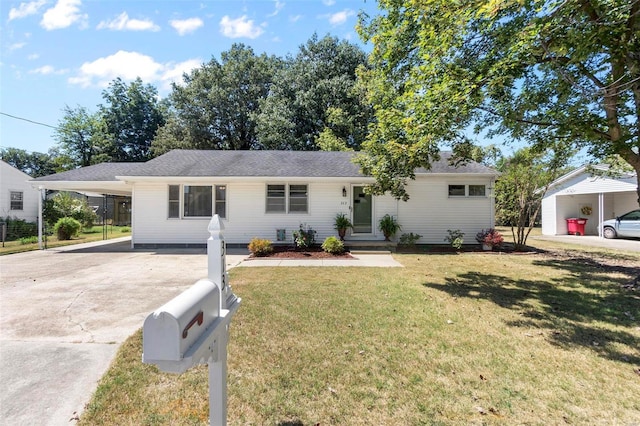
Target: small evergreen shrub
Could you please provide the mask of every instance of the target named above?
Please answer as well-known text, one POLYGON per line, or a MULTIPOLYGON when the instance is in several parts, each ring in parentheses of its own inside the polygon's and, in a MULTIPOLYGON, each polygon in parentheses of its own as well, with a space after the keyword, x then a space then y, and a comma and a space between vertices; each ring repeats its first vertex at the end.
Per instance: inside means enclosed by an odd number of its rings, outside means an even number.
POLYGON ((32 244, 37 243, 38 241, 38 237, 36 236, 31 236, 29 237, 24 237, 19 240, 21 245, 32 244))
POLYGON ((54 227, 54 230, 59 240, 70 240, 73 236, 77 236, 83 225, 77 220, 70 217, 65 217, 58 220, 54 227))
POLYGON ((266 239, 253 238, 250 242, 248 246, 250 253, 257 257, 262 257, 267 255, 273 252, 273 247, 271 241, 266 239))
POLYGON ((448 235, 445 239, 453 248, 457 250, 461 249, 462 246, 464 241, 463 236, 464 238, 464 233, 462 232, 458 229, 454 230, 447 230, 448 234, 448 235))
POLYGON ((335 254, 340 254, 344 252, 344 246, 343 242, 334 236, 330 236, 325 239, 321 246, 324 251, 328 253, 335 254))
POLYGON ((399 244, 401 245, 410 246, 414 246, 419 239, 423 237, 419 234, 415 234, 411 232, 412 233, 406 233, 402 234, 399 240, 399 244))

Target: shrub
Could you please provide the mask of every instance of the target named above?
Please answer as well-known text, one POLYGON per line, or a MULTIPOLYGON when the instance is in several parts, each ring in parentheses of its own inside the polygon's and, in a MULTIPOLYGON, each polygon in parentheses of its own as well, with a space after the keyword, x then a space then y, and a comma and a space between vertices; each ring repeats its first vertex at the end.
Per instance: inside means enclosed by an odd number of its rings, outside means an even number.
POLYGON ((19 240, 21 245, 32 244, 37 243, 38 241, 38 237, 36 236, 31 236, 29 237, 24 237, 19 240))
POLYGON ((83 225, 77 220, 73 218, 69 217, 65 217, 58 220, 54 227, 54 231, 55 231, 59 240, 70 240, 74 236, 78 235, 83 225))
POLYGON ((456 230, 447 230, 448 234, 448 235, 445 239, 454 249, 458 250, 462 247, 464 240, 463 238, 465 234, 458 229, 456 230))
POLYGON ((124 233, 129 232, 131 232, 131 228, 126 226, 125 226, 120 229, 120 232, 124 233))
POLYGON ((316 231, 309 226, 305 224, 300 224, 299 230, 293 232, 294 243, 297 249, 307 249, 311 247, 315 242, 315 237, 316 231))
POLYGON ((60 218, 66 217, 70 217, 80 221, 83 227, 88 228, 92 227, 96 219, 96 215, 92 208, 87 203, 86 199, 78 198, 73 197, 69 192, 60 192, 53 196, 53 198, 44 202, 43 213, 45 219, 50 225, 58 222, 60 218))
POLYGON ((37 223, 33 222, 28 222, 23 219, 19 219, 16 217, 12 217, 8 216, 4 219, 0 218, 0 222, 5 222, 6 230, 6 241, 13 241, 18 240, 25 237, 37 236, 38 232, 37 223))
POLYGON ((253 238, 250 242, 248 246, 250 253, 257 257, 262 257, 267 255, 273 252, 273 247, 271 241, 266 239, 253 238))
POLYGON ((404 245, 411 246, 415 245, 416 243, 422 236, 418 234, 413 234, 412 232, 410 233, 405 233, 401 235, 399 242, 400 245, 404 245))
POLYGON ((504 240, 502 234, 493 228, 484 229, 476 234, 476 241, 481 244, 487 245, 491 247, 497 247, 501 246, 504 240))
POLYGON ((321 246, 324 251, 328 253, 335 254, 340 254, 344 252, 344 246, 343 242, 334 236, 330 236, 325 239, 321 246))

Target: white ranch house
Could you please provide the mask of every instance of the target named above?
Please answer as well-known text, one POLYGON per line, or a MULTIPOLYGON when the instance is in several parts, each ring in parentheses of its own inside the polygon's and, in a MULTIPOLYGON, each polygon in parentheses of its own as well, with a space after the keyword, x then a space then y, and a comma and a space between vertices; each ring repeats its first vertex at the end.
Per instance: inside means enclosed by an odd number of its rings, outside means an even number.
POLYGON ((20 219, 30 222, 36 222, 38 217, 38 203, 39 191, 33 188, 29 182, 32 178, 27 174, 0 160, 0 217, 4 218, 9 217, 20 219))
POLYGON ((482 229, 494 226, 494 184, 497 172, 476 162, 456 167, 449 165, 450 153, 442 153, 440 161, 434 163, 430 170, 417 170, 415 180, 409 182, 407 189, 411 198, 407 203, 388 196, 371 196, 363 190, 373 179, 362 175, 353 161, 354 152, 175 150, 144 163, 104 163, 36 179, 32 182, 47 189, 85 191, 132 197, 132 247, 190 246, 203 244, 203 232, 213 214, 220 214, 225 228, 225 240, 230 244, 247 244, 253 237, 264 238, 276 242, 284 235, 284 241, 291 242, 293 232, 303 223, 317 231, 316 242, 322 242, 326 237, 337 234, 332 225, 337 213, 346 213, 355 226, 347 235, 346 241, 381 241, 385 238, 377 228, 378 220, 386 214, 394 215, 402 228, 395 240, 403 233, 413 232, 422 235, 419 244, 443 244, 448 230, 459 229, 466 234, 465 243, 475 243, 475 234, 482 229))
MULTIPOLYGON (((566 219, 575 218, 586 218, 585 235, 602 235, 598 225, 605 220, 614 218, 638 207, 636 190, 637 182, 635 173, 628 173, 616 178, 591 174, 587 166, 582 166, 559 178, 551 184, 542 201, 541 211, 542 235, 566 235, 568 231, 566 219)), ((599 167, 604 170, 606 166, 599 167)))

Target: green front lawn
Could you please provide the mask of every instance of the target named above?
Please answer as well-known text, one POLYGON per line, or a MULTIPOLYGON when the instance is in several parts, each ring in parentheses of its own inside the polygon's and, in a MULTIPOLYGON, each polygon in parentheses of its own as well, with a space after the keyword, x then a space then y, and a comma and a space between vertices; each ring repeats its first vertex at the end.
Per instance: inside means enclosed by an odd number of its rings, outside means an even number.
MULTIPOLYGON (((47 248, 52 248, 69 245, 103 240, 103 226, 94 226, 93 228, 82 230, 79 236, 75 237, 70 240, 58 240, 55 235, 47 236, 47 248)), ((20 241, 9 241, 4 243, 4 247, 0 247, 0 255, 30 251, 39 249, 37 239, 32 243, 24 244, 20 241)), ((131 227, 115 226, 108 225, 107 228, 107 239, 119 238, 131 235, 131 227)))
MULTIPOLYGON (((640 275, 640 254, 591 250, 587 252, 548 245, 546 254, 463 253, 459 254, 394 254, 406 268, 237 268, 230 271, 234 292, 244 301, 232 324, 229 348, 228 417, 230 425, 319 425, 636 424, 640 421, 640 289, 624 288, 640 275)), ((206 425, 208 421, 208 379, 206 365, 179 375, 161 373, 153 366, 141 364, 141 332, 128 338, 83 414, 80 425, 206 425)))

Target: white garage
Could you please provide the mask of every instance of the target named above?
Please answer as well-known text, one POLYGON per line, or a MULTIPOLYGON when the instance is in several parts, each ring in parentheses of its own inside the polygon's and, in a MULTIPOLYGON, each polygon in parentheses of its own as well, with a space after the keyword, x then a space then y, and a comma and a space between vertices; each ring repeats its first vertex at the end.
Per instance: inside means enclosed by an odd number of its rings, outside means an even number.
MULTIPOLYGON (((593 174, 590 168, 583 166, 553 181, 542 201, 542 235, 564 235, 568 233, 567 219, 578 218, 587 219, 584 229, 586 235, 601 235, 598 224, 605 220, 614 218, 634 209, 638 209, 637 181, 635 173, 629 173, 615 178, 593 174)), ((607 168, 595 166, 603 171, 607 168)))

